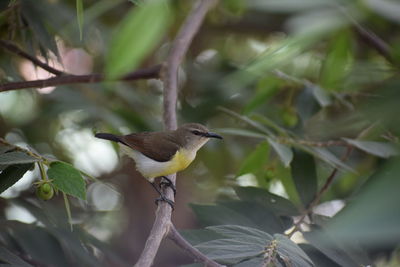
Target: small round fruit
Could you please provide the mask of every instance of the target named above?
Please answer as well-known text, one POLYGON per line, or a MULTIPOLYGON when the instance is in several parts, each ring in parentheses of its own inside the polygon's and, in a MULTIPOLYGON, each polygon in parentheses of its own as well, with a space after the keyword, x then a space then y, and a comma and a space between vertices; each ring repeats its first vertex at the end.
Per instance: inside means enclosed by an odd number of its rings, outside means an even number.
POLYGON ((47 200, 51 199, 54 195, 54 191, 53 187, 49 184, 47 183, 45 183, 37 187, 36 192, 37 197, 43 200, 47 200))

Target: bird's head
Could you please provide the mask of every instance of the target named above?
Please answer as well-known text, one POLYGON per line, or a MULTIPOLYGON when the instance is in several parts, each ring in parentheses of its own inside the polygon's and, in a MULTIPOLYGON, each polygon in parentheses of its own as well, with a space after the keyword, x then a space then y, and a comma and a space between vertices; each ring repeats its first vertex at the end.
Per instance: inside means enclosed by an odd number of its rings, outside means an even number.
POLYGON ((180 141, 185 148, 195 149, 196 150, 200 148, 202 146, 211 138, 223 139, 221 136, 215 133, 210 132, 206 127, 200 124, 196 123, 188 123, 180 126, 176 131, 180 141))

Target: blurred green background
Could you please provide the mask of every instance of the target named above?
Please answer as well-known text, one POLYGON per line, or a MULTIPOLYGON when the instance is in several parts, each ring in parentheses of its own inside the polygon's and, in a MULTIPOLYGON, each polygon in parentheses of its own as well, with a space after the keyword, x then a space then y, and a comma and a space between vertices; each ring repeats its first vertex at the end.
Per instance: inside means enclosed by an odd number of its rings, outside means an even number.
MULTIPOLYGON (((178 175, 176 205, 172 220, 178 229, 198 229, 203 226, 223 224, 247 225, 271 233, 286 233, 312 201, 334 169, 338 170, 335 179, 318 204, 312 207, 315 213, 305 220, 308 225, 294 239, 313 261, 316 266, 400 266, 398 247, 400 240, 400 175, 398 151, 400 128, 400 2, 387 0, 324 1, 320 0, 224 0, 211 10, 190 47, 179 73, 180 86, 177 112, 179 123, 198 122, 224 136, 224 142, 208 142, 188 169, 178 175), (274 209, 266 209, 267 191, 284 198, 274 209), (349 143, 354 148, 345 160, 341 161, 349 143)), ((0 195, 0 260, 11 264, 19 258, 34 266, 129 266, 137 260, 153 223, 156 193, 136 171, 132 161, 118 155, 118 149, 108 142, 93 138, 98 131, 125 134, 133 132, 162 130, 162 82, 156 78, 131 82, 114 81, 0 92, 0 136, 8 142, 72 164, 77 169, 97 178, 98 182, 87 179, 87 201, 69 197, 74 231, 70 231, 62 193, 48 201, 38 200, 33 183, 41 177, 37 166, 0 195)), ((0 4, 0 37, 54 67, 71 74, 105 73, 111 80, 134 70, 162 63, 177 32, 194 1, 155 1, 152 7, 142 1, 3 0, 0 4)), ((0 84, 26 80, 46 79, 53 75, 2 47, 0 55, 0 84)), ((177 266, 194 262, 169 240, 164 240, 154 266, 177 266)), ((194 244, 208 239, 194 240, 195 233, 186 235, 194 244)))

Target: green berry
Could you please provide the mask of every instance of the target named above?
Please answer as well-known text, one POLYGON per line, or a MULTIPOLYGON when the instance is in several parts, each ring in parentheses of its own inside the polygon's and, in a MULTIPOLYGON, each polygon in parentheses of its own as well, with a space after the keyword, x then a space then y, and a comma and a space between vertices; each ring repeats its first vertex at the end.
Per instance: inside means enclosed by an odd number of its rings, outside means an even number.
POLYGON ((54 195, 54 190, 52 186, 48 183, 44 183, 37 187, 36 192, 37 197, 43 200, 47 200, 51 199, 54 195))

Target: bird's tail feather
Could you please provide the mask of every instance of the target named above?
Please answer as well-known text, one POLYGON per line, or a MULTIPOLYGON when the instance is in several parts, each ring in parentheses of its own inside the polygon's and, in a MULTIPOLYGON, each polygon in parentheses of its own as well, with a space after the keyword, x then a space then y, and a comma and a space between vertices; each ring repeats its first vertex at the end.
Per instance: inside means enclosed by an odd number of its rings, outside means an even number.
POLYGON ((109 140, 111 141, 123 143, 119 136, 113 134, 107 133, 99 133, 95 134, 95 137, 102 139, 109 140))

